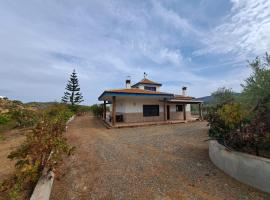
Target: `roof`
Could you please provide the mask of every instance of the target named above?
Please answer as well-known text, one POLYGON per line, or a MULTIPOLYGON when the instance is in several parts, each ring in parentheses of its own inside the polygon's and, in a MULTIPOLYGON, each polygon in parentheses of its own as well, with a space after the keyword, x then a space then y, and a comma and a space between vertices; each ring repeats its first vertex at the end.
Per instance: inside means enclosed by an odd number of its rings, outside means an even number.
POLYGON ((106 90, 102 93, 98 99, 101 100, 102 100, 102 97, 107 96, 157 96, 166 98, 167 97, 171 98, 175 95, 174 94, 161 92, 145 90, 137 88, 127 88, 123 89, 120 89, 106 90))
POLYGON ((167 102, 172 103, 185 103, 194 104, 203 103, 203 101, 192 99, 169 99, 171 100, 167 100, 167 102))
POLYGON ((194 98, 190 96, 176 95, 174 96, 174 100, 189 100, 194 99, 194 98))
POLYGON ((133 87, 135 87, 140 84, 145 84, 154 85, 161 86, 162 84, 155 82, 146 78, 143 78, 142 80, 132 86, 133 87))

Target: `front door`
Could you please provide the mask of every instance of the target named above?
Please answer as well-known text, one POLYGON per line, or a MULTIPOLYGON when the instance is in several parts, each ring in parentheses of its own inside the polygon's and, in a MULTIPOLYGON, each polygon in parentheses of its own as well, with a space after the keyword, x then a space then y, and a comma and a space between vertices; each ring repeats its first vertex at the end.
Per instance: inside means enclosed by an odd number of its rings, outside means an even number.
POLYGON ((170 120, 170 107, 171 106, 167 105, 167 120, 170 120))

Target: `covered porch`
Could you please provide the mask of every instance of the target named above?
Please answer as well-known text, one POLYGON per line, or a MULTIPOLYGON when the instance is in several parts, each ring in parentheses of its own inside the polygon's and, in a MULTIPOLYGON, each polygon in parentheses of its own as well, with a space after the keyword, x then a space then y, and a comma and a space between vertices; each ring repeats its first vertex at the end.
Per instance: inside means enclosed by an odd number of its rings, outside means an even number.
POLYGON ((182 105, 180 108, 182 109, 182 117, 184 121, 190 121, 199 120, 203 120, 203 113, 202 111, 203 101, 192 99, 172 99, 166 100, 166 98, 163 102, 165 110, 164 115, 164 119, 167 120, 174 120, 172 119, 171 118, 171 113, 169 107, 173 105, 177 106, 182 105), (198 107, 198 112, 197 116, 195 116, 191 114, 191 109, 189 112, 190 116, 188 118, 187 115, 187 105, 197 105, 198 107))
POLYGON ((118 103, 118 98, 120 98, 116 96, 112 96, 109 101, 105 100, 103 102, 103 115, 102 117, 105 124, 108 128, 122 128, 127 127, 148 126, 153 125, 172 124, 189 122, 190 121, 203 120, 202 109, 203 102, 202 101, 194 100, 181 100, 164 98, 159 100, 159 103, 160 101, 163 112, 160 113, 160 120, 156 121, 140 122, 125 122, 123 119, 123 115, 116 112, 116 107, 118 103), (181 113, 182 117, 177 119, 172 117, 173 113, 170 108, 176 105, 182 105, 182 107, 183 111, 181 113), (190 104, 194 105, 198 105, 199 115, 197 116, 191 116, 190 112, 189 111, 187 115, 187 105, 191 105, 190 104), (111 105, 111 110, 109 111, 108 112, 107 105, 111 105))

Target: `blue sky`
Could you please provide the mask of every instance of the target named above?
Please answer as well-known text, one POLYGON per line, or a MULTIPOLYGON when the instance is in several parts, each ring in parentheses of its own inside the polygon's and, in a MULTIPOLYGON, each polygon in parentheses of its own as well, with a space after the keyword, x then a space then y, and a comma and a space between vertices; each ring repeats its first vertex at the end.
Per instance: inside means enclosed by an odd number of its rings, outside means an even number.
POLYGON ((143 78, 143 72, 148 73, 148 78, 163 83, 163 91, 179 93, 182 86, 188 86, 188 94, 197 97, 208 95, 219 87, 225 86, 237 91, 241 91, 240 83, 249 76, 250 70, 247 66, 247 61, 259 56, 270 50, 270 0, 180 0, 134 1, 68 0, 58 1, 50 0, 44 1, 38 0, 19 1, 0 1, 0 95, 25 101, 50 101, 59 100, 63 94, 66 82, 73 69, 78 72, 81 88, 86 104, 91 104, 97 102, 97 98, 103 90, 107 89, 124 87, 125 78, 130 75, 133 84, 143 78))

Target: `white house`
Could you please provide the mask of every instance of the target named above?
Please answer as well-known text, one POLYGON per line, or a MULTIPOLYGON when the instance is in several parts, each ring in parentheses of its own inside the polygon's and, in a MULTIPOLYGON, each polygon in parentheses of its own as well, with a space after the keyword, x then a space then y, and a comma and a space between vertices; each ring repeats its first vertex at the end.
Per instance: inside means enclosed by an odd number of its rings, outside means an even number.
POLYGON ((203 102, 196 100, 192 97, 186 95, 186 87, 182 87, 182 94, 177 95, 170 93, 165 92, 161 92, 161 88, 162 84, 151 81, 145 77, 140 81, 132 86, 130 79, 126 80, 126 88, 120 89, 105 90, 98 98, 100 101, 104 101, 103 105, 105 109, 107 104, 110 104, 110 109, 108 114, 104 108, 103 119, 111 126, 123 126, 127 125, 157 123, 157 124, 164 123, 172 123, 183 122, 193 120, 195 118, 191 115, 190 104, 198 104, 200 112, 199 118, 202 118, 201 106, 203 102))

